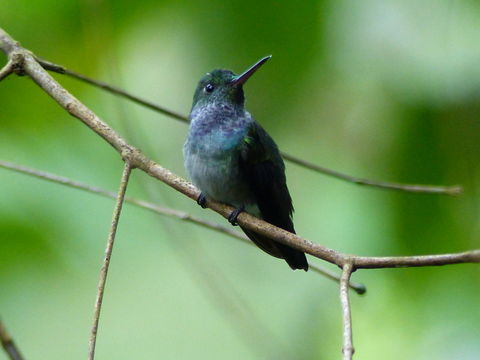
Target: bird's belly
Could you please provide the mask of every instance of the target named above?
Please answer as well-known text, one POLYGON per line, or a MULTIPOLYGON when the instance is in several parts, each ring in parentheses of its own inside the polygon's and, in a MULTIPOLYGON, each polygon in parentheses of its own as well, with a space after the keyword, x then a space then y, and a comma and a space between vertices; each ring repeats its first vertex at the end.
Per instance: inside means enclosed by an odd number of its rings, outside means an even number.
POLYGON ((186 167, 193 182, 202 192, 208 198, 231 205, 236 207, 243 206, 250 208, 251 203, 253 203, 253 197, 243 176, 240 171, 239 165, 234 156, 225 157, 221 159, 216 159, 212 157, 207 158, 197 154, 190 154, 186 160, 186 167))

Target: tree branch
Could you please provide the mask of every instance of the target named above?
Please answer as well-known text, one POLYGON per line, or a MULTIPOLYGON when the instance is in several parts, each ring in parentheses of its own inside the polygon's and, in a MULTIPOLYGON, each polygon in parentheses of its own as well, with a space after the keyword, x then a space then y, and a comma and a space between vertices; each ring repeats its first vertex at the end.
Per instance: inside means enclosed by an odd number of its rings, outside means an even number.
POLYGON ((16 345, 13 340, 11 336, 7 331, 3 323, 0 318, 0 341, 4 350, 11 360, 22 360, 24 359, 16 345))
POLYGON ((75 72, 64 67, 43 59, 36 57, 36 59, 44 69, 69 76, 107 91, 111 93, 122 97, 170 117, 183 122, 188 122, 187 117, 162 107, 144 99, 142 99, 119 88, 108 84, 104 82, 96 80, 79 73, 75 72))
POLYGON ((342 351, 344 360, 351 360, 354 352, 352 337, 352 324, 351 313, 348 290, 348 286, 353 269, 352 263, 347 263, 343 266, 343 270, 340 282, 340 298, 342 310, 343 318, 343 346, 342 351))
MULTIPOLYGON (((378 181, 352 176, 314 164, 284 152, 281 152, 282 157, 286 160, 298 165, 322 174, 336 178, 351 183, 385 189, 419 193, 453 195, 460 195, 463 191, 462 187, 457 185, 453 186, 441 186, 410 184, 404 184, 378 181)), ((188 117, 170 110, 146 100, 131 94, 122 89, 94 79, 43 59, 36 57, 37 60, 43 68, 54 72, 67 75, 97 87, 141 105, 184 123, 189 123, 188 117)))
POLYGON ((90 339, 88 359, 93 360, 95 355, 95 349, 98 327, 100 314, 109 266, 119 220, 130 175, 132 169, 128 160, 124 163, 124 168, 113 214, 111 226, 108 237, 104 260, 100 272, 100 277, 98 287, 97 295, 95 303, 94 316, 90 339))
MULTIPOLYGON (((9 57, 13 54, 21 54, 23 58, 23 70, 46 92, 58 103, 72 115, 81 121, 100 136, 121 154, 122 158, 130 163, 132 167, 136 167, 196 201, 200 193, 193 185, 149 159, 138 149, 130 145, 111 128, 89 109, 67 91, 46 72, 29 51, 22 48, 4 31, 0 28, 0 49, 6 53, 9 57)), ((480 263, 480 250, 473 250, 468 252, 452 254, 400 257, 362 257, 345 254, 315 243, 270 224, 244 212, 238 216, 237 222, 248 229, 256 232, 277 241, 342 267, 347 263, 352 263, 354 268, 373 268, 419 266, 434 266, 469 262, 480 263)), ((234 209, 229 206, 209 200, 206 205, 227 219, 234 209)))
MULTIPOLYGON (((146 157, 141 151, 129 144, 110 127, 52 78, 37 61, 31 52, 23 48, 4 31, 0 28, 0 49, 9 56, 9 61, 13 61, 18 65, 14 70, 17 74, 28 75, 46 92, 58 103, 72 115, 80 120, 112 146, 121 156, 125 164, 122 180, 116 204, 104 262, 102 267, 95 309, 94 320, 90 342, 89 360, 93 360, 101 306, 108 268, 116 230, 128 180, 131 169, 138 168, 194 200, 198 198, 199 192, 194 186, 146 157)), ((340 283, 340 296, 342 304, 344 331, 344 344, 343 348, 344 360, 352 358, 353 350, 350 306, 348 294, 348 285, 352 272, 361 268, 386 268, 428 266, 435 266, 470 262, 475 263, 480 263, 480 249, 460 253, 433 255, 397 257, 366 257, 345 254, 315 243, 276 227, 252 216, 247 213, 241 213, 236 221, 242 226, 284 244, 300 250, 341 267, 343 271, 340 283)), ((227 218, 234 209, 229 206, 212 201, 207 201, 207 206, 218 213, 227 218)))
MULTIPOLYGON (((128 203, 155 213, 161 215, 174 217, 180 220, 192 223, 229 236, 241 241, 253 247, 257 247, 245 235, 228 227, 223 226, 209 221, 204 220, 185 212, 169 208, 162 207, 146 201, 126 196, 124 200, 128 203)), ((116 199, 117 195, 116 193, 67 178, 46 172, 26 167, 0 160, 0 168, 4 168, 52 182, 103 196, 109 198, 116 199)), ((317 265, 310 264, 310 269, 317 273, 322 275, 336 282, 340 282, 340 276, 332 271, 317 265)), ((366 287, 362 284, 351 282, 349 284, 350 288, 360 295, 366 293, 366 287)))
MULTIPOLYGON (((178 250, 179 255, 183 257, 187 266, 191 269, 192 275, 197 277, 197 282, 203 282, 208 288, 204 292, 206 296, 213 303, 215 308, 223 312, 224 316, 229 318, 233 327, 242 338, 246 340, 248 345, 252 345, 252 339, 258 340, 259 336, 267 336, 271 343, 277 338, 248 305, 247 301, 242 298, 242 294, 236 293, 226 277, 216 278, 222 273, 212 268, 213 262, 208 261, 208 254, 202 251, 198 244, 189 242, 189 250, 197 255, 190 261, 188 260, 189 254, 182 249, 178 250), (201 272, 200 268, 210 268, 201 272), (204 264, 199 264, 200 260, 204 264)), ((125 196, 124 201, 133 205, 150 211, 158 215, 173 217, 183 221, 189 222, 228 235, 253 247, 256 246, 244 235, 231 229, 212 222, 206 221, 185 212, 163 207, 135 198, 125 196)), ((65 186, 112 199, 117 199, 117 194, 113 192, 46 172, 14 164, 0 160, 0 167, 65 186)), ((312 270, 339 283, 340 277, 334 272, 311 264, 312 270)), ((359 294, 366 293, 365 285, 351 282, 350 287, 359 294)), ((283 345, 278 338, 272 346, 277 351, 286 351, 286 349, 281 350, 283 345)), ((180 244, 175 241, 175 245, 180 244)), ((261 343, 266 346, 266 342, 261 343)))
POLYGON ((7 77, 9 75, 13 72, 13 61, 9 59, 7 63, 0 71, 0 81, 7 77))
POLYGON ((454 196, 459 195, 463 192, 463 188, 457 185, 453 186, 436 186, 430 185, 408 184, 395 183, 378 181, 352 176, 330 169, 305 161, 301 159, 285 153, 282 153, 283 158, 291 162, 304 167, 335 178, 359 185, 363 185, 385 189, 428 194, 441 194, 454 196))

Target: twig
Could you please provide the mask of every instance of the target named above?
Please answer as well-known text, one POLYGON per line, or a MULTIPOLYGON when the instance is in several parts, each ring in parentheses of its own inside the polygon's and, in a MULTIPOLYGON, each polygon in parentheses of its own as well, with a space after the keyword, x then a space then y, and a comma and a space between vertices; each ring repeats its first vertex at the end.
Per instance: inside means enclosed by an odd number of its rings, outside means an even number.
POLYGON ((183 122, 188 122, 187 117, 175 112, 155 104, 149 101, 142 99, 119 88, 91 78, 79 73, 75 72, 64 67, 39 58, 37 57, 38 62, 46 69, 52 71, 72 77, 87 83, 105 90, 109 92, 122 97, 170 117, 183 122))
MULTIPOLYGON (((223 290, 227 283, 228 279, 213 279, 219 273, 211 269, 208 273, 208 276, 203 276, 199 271, 195 264, 191 264, 187 259, 186 263, 196 270, 191 272, 198 277, 198 281, 203 281, 209 284, 211 288, 207 289, 206 294, 214 303, 223 304, 225 316, 231 316, 235 313, 238 317, 232 318, 232 322, 236 325, 235 329, 244 328, 240 321, 244 324, 254 321, 257 322, 248 329, 242 332, 240 335, 250 341, 254 338, 258 339, 259 334, 267 334, 268 329, 258 317, 256 317, 252 309, 248 308, 247 302, 241 300, 241 294, 231 294, 232 288, 229 290, 223 290), (242 305, 240 306, 232 301, 232 297, 242 305), (241 311, 242 307, 247 309, 241 311), (257 334, 253 333, 253 330, 257 332, 257 334)), ((255 245, 244 235, 231 229, 212 222, 207 221, 191 215, 185 212, 159 206, 152 203, 131 197, 126 196, 124 199, 125 202, 152 212, 158 215, 167 216, 208 228, 217 232, 225 234, 254 247, 255 245)), ((117 199, 117 194, 113 192, 46 172, 18 165, 0 160, 0 167, 48 181, 108 198, 113 199, 117 199)), ((335 281, 339 282, 340 276, 333 272, 314 265, 310 265, 311 269, 335 281)), ((367 290, 363 284, 353 283, 349 285, 359 294, 363 294, 367 290)), ((203 260, 208 254, 198 255, 201 250, 198 246, 194 249, 189 249, 196 254, 193 260, 203 260)), ((180 255, 186 257, 190 256, 185 251, 179 250, 180 255)), ((274 339, 272 334, 268 336, 270 340, 274 339)), ((196 245, 190 242, 189 247, 196 245)), ((279 346, 278 344, 275 346, 278 351, 279 346)), ((216 305, 216 309, 222 306, 216 305)), ((212 263, 206 264, 211 267, 212 263)))
POLYGON ((342 310, 343 318, 343 346, 342 351, 344 360, 351 360, 354 352, 352 337, 352 324, 351 313, 348 290, 348 286, 353 269, 352 263, 347 263, 343 266, 343 270, 340 282, 340 298, 342 310))
MULTIPOLYGON (((298 343, 286 343, 278 338, 277 334, 255 309, 250 306, 250 301, 243 292, 237 292, 236 284, 232 283, 227 274, 219 263, 216 255, 205 249, 203 243, 191 235, 187 238, 183 236, 177 236, 182 230, 175 224, 167 221, 160 224, 169 235, 166 242, 170 247, 194 281, 195 285, 216 311, 221 314, 223 319, 238 337, 253 353, 260 357, 269 357, 275 354, 281 354, 285 357, 292 358, 300 351, 298 343)), ((118 130, 127 134, 126 140, 132 143, 141 143, 137 129, 131 127, 136 125, 125 105, 128 105, 121 96, 116 96, 116 111, 114 115, 117 119, 120 126, 118 130)), ((163 197, 158 191, 158 184, 150 182, 143 176, 138 179, 138 183, 147 199, 163 202, 163 197)), ((121 82, 121 76, 116 65, 113 60, 110 75, 121 82)), ((142 143, 143 152, 154 154, 156 151, 147 143, 142 143)), ((244 239, 235 239, 247 244, 253 246, 252 242, 244 239)))
POLYGON ((356 269, 390 268, 413 267, 438 266, 466 263, 480 263, 480 249, 473 250, 459 253, 442 254, 436 255, 411 256, 379 257, 352 256, 351 259, 356 269))
MULTIPOLYGON (((47 73, 38 63, 30 52, 21 47, 4 31, 0 28, 0 49, 10 56, 14 53, 23 55, 23 69, 36 83, 58 103, 72 115, 80 120, 121 154, 123 159, 129 161, 132 166, 140 169, 194 200, 198 198, 200 192, 193 185, 146 157, 141 151, 129 144, 95 114, 66 90, 47 73)), ((462 253, 450 254, 404 257, 361 257, 345 254, 307 240, 295 234, 290 233, 244 212, 238 216, 237 222, 245 228, 266 236, 272 239, 342 267, 346 262, 351 262, 355 268, 370 268, 443 265, 470 262, 480 263, 480 250, 474 250, 462 253)), ((229 206, 213 201, 207 201, 206 206, 227 218, 234 209, 229 206)))
POLYGON ((363 178, 347 175, 334 170, 323 167, 306 161, 288 154, 282 153, 283 158, 291 162, 304 167, 324 174, 325 175, 356 184, 370 186, 385 189, 418 193, 451 195, 454 196, 459 195, 463 192, 463 188, 457 185, 453 186, 437 186, 429 185, 407 184, 395 183, 371 180, 363 178))
POLYGON ((0 341, 4 350, 11 360, 22 360, 24 359, 16 345, 13 340, 11 336, 7 331, 3 323, 0 318, 0 341))
MULTIPOLYGON (((309 264, 309 269, 313 270, 315 272, 322 274, 327 277, 333 280, 333 281, 340 282, 341 280, 341 276, 334 272, 326 269, 322 267, 315 265, 309 264)), ((347 285, 359 295, 361 295, 365 294, 367 290, 365 286, 365 285, 358 283, 350 281, 349 281, 347 285)))
POLYGON ((114 243, 119 220, 122 208, 130 174, 132 169, 129 160, 125 161, 123 172, 115 206, 112 217, 112 222, 108 237, 104 260, 100 272, 100 279, 99 279, 97 295, 95 303, 94 316, 89 345, 88 360, 94 360, 95 348, 97 335, 99 320, 107 276, 114 243))
MULTIPOLYGON (((199 192, 194 186, 146 157, 141 151, 129 144, 95 114, 67 91, 46 72, 29 51, 23 48, 4 31, 0 27, 0 49, 11 59, 21 57, 22 71, 17 73, 29 75, 36 83, 58 103, 72 115, 80 120, 112 146, 121 156, 125 163, 124 174, 114 213, 114 219, 109 237, 109 243, 105 260, 106 267, 102 272, 96 306, 89 358, 93 360, 99 313, 109 259, 108 250, 110 246, 110 255, 122 202, 124 196, 130 168, 138 168, 194 200, 198 198, 199 192)), ((480 250, 473 250, 461 253, 419 256, 395 257, 366 257, 350 255, 317 244, 258 219, 246 213, 241 213, 236 221, 244 227, 284 244, 295 248, 341 267, 343 271, 341 282, 341 298, 344 317, 344 359, 350 359, 353 352, 350 311, 347 286, 353 269, 370 268, 425 266, 435 266, 470 262, 475 263, 480 263, 480 250)), ((206 206, 227 218, 234 209, 229 206, 208 200, 206 206)))
MULTIPOLYGON (((204 227, 214 231, 228 235, 253 247, 255 245, 243 234, 224 226, 208 221, 202 219, 185 212, 159 206, 149 202, 131 197, 126 196, 124 200, 126 202, 153 212, 157 214, 172 217, 204 227)), ((116 199, 117 194, 113 192, 66 178, 61 176, 0 160, 0 167, 11 170, 70 187, 93 193, 109 198, 116 199)), ((340 277, 337 273, 317 265, 309 264, 311 270, 324 276, 339 283, 340 277)), ((361 283, 349 282, 350 288, 360 295, 366 293, 366 287, 361 283)))
MULTIPOLYGON (((342 173, 335 170, 329 169, 304 160, 284 152, 282 152, 282 157, 286 160, 311 170, 351 183, 385 189, 410 192, 431 194, 458 195, 463 192, 462 187, 457 185, 453 186, 441 186, 395 183, 371 180, 353 176, 342 173)), ((60 65, 55 64, 43 59, 36 57, 37 60, 43 68, 57 73, 64 74, 105 90, 109 92, 129 100, 170 117, 185 123, 189 122, 188 117, 170 110, 129 93, 124 90, 101 81, 96 80, 68 69, 60 65)))
POLYGON ((9 75, 13 72, 13 61, 9 59, 9 60, 5 66, 0 70, 0 81, 7 77, 9 75))

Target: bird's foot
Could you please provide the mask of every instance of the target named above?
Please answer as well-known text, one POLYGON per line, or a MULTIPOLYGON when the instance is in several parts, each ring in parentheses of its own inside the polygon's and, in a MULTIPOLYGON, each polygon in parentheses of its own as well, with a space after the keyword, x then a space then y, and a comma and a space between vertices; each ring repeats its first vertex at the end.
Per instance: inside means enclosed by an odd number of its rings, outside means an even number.
POLYGON ((197 200, 197 204, 201 206, 202 208, 206 208, 206 196, 202 193, 198 196, 197 200))
POLYGON ((237 208, 229 215, 228 220, 233 226, 237 226, 238 225, 237 220, 237 216, 238 218, 239 214, 245 210, 244 206, 241 206, 237 208))

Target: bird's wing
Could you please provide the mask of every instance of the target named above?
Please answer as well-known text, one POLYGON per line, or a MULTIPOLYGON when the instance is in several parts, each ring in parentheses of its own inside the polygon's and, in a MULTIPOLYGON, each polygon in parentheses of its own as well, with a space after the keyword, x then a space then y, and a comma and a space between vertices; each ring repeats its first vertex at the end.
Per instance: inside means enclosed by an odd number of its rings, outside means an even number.
MULTIPOLYGON (((263 128, 258 123, 253 122, 245 138, 240 157, 240 166, 251 191, 255 198, 263 219, 268 222, 295 234, 295 231, 291 217, 293 212, 292 200, 286 184, 285 167, 277 146, 273 140, 263 128)), ((243 229, 250 238, 261 248, 272 255, 285 259, 292 268, 309 269, 304 253, 247 230, 243 229)))

